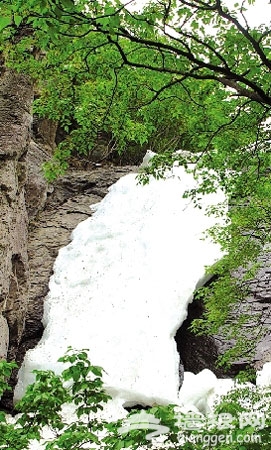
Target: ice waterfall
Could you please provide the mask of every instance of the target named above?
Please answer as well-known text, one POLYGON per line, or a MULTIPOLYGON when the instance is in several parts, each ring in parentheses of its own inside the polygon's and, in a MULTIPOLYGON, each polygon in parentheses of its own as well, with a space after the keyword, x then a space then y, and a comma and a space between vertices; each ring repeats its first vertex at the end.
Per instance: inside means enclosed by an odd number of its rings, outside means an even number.
POLYGON ((126 175, 110 188, 108 195, 96 206, 94 215, 77 226, 72 235, 72 242, 60 251, 54 266, 54 273, 50 282, 50 291, 46 301, 43 321, 45 328, 44 335, 36 348, 28 352, 20 372, 15 398, 20 398, 27 384, 33 381, 32 369, 52 369, 60 372, 61 366, 56 361, 65 351, 69 345, 77 349, 89 348, 89 355, 93 364, 102 366, 106 371, 105 383, 112 396, 122 404, 140 403, 150 405, 154 403, 178 403, 179 377, 178 373, 179 359, 174 338, 176 331, 186 317, 187 306, 198 282, 204 276, 205 266, 211 264, 221 256, 218 246, 203 237, 203 232, 217 221, 215 217, 205 215, 207 207, 225 201, 221 192, 204 196, 200 208, 195 208, 191 200, 183 198, 184 191, 195 187, 196 183, 192 174, 179 167, 175 167, 164 180, 151 179, 147 186, 138 185, 136 174, 126 175))

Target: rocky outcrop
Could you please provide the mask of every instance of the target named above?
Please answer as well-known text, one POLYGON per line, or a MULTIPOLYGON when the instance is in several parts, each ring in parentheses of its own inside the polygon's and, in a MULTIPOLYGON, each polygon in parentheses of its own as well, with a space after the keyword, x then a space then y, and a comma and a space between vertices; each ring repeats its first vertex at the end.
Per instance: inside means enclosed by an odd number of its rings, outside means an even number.
POLYGON ((233 313, 233 320, 243 312, 249 317, 249 321, 243 324, 242 334, 252 341, 254 350, 241 358, 237 359, 227 370, 216 365, 218 357, 222 355, 234 345, 234 341, 227 341, 223 337, 218 335, 212 336, 196 336, 191 332, 190 327, 193 320, 201 318, 204 310, 203 302, 200 300, 195 300, 189 306, 187 319, 178 331, 176 337, 177 346, 181 354, 185 369, 194 373, 197 373, 207 367, 220 377, 236 375, 239 371, 249 366, 258 370, 262 368, 264 363, 271 361, 271 251, 265 251, 259 258, 260 268, 255 277, 247 282, 249 293, 245 300, 237 305, 233 313), (251 329, 254 330, 252 334, 251 329))
MULTIPOLYGON (((264 363, 271 361, 271 251, 265 251, 259 259, 261 267, 254 279, 249 281, 249 289, 250 293, 247 299, 247 303, 252 323, 257 326, 260 338, 255 349, 255 354, 253 358, 255 367, 258 369, 262 368, 264 363)), ((251 324, 247 324, 248 331, 251 324)))
POLYGON ((25 187, 27 179, 27 172, 26 157, 30 138, 32 93, 32 86, 27 78, 12 71, 5 70, 0 77, 0 201, 1 214, 0 235, 0 250, 1 254, 0 271, 0 334, 1 338, 0 357, 5 357, 7 353, 7 347, 9 339, 9 356, 14 359, 24 328, 24 321, 27 308, 29 285, 29 273, 27 247, 28 241, 28 217, 25 202, 25 187))

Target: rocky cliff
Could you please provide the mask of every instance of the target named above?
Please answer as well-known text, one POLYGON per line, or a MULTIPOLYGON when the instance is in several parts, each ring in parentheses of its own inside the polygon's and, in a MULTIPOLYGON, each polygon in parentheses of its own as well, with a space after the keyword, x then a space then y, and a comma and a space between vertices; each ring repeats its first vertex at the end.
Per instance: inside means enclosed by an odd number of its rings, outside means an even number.
POLYGON ((25 199, 25 188, 27 181, 27 167, 26 160, 30 139, 32 92, 32 87, 27 78, 23 76, 10 71, 5 71, 0 78, 0 157, 1 161, 0 172, 0 201, 1 209, 0 242, 1 259, 0 266, 0 334, 1 338, 0 349, 0 357, 5 357, 9 346, 11 359, 16 357, 16 350, 21 339, 24 328, 24 322, 27 309, 29 286, 28 237, 28 217, 25 199))

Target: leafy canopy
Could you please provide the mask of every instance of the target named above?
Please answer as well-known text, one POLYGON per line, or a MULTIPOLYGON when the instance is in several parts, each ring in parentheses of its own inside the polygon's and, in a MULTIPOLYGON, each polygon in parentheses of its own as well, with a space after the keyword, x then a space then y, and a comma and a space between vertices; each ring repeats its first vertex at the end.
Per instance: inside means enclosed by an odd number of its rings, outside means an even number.
POLYGON ((57 158, 64 160, 76 148, 85 153, 91 151, 100 130, 112 134, 114 147, 122 152, 129 143, 157 145, 154 149, 159 151, 159 141, 164 140, 161 150, 183 148, 198 154, 199 159, 206 154, 210 165, 223 172, 219 178, 225 177, 223 167, 233 169, 243 161, 242 149, 254 142, 260 143, 264 135, 266 143, 268 130, 262 128, 268 116, 271 103, 269 93, 270 49, 270 30, 266 25, 254 30, 245 21, 246 4, 255 2, 236 3, 232 12, 220 1, 179 1, 149 2, 138 12, 131 2, 94 1, 90 2, 65 0, 33 2, 4 0, 1 5, 3 38, 3 51, 7 64, 30 73, 37 83, 38 98, 35 107, 38 114, 60 121, 66 132, 72 132, 57 158), (172 144, 172 135, 178 137, 172 144), (159 139, 153 138, 158 133, 159 139))

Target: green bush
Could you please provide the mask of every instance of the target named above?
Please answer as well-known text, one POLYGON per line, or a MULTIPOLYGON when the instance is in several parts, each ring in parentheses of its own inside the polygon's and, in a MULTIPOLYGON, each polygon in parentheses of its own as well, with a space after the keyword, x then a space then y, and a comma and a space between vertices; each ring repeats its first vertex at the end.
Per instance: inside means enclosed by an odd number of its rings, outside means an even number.
MULTIPOLYGON (((81 448, 91 449, 118 450, 125 448, 137 449, 142 446, 155 449, 159 444, 148 437, 149 430, 158 436, 162 432, 162 447, 187 450, 213 448, 221 450, 256 450, 269 447, 271 426, 271 389, 253 388, 238 386, 220 400, 216 406, 212 415, 207 417, 193 412, 183 413, 180 407, 174 405, 154 406, 146 411, 132 410, 124 421, 108 422, 98 417, 97 412, 102 411, 110 396, 105 392, 102 379, 103 371, 101 367, 91 365, 85 350, 74 352, 70 347, 63 358, 58 359, 66 366, 60 376, 51 371, 35 371, 36 382, 28 387, 25 395, 16 406, 18 413, 12 420, 2 412, 0 416, 0 449, 19 450, 28 449, 32 439, 40 440, 46 450, 66 449, 73 450, 81 448), (62 412, 63 404, 72 404, 74 408, 74 420, 65 422, 62 412), (52 438, 45 441, 41 438, 44 426, 50 427, 52 438)), ((3 393, 8 387, 6 380, 16 364, 0 361, 0 392, 3 393)))

